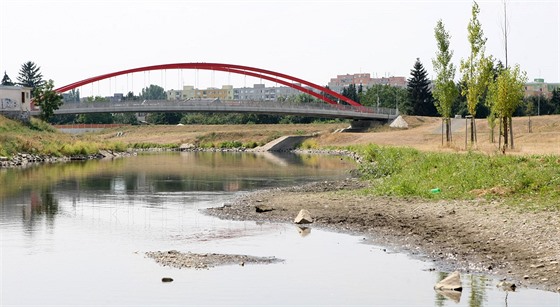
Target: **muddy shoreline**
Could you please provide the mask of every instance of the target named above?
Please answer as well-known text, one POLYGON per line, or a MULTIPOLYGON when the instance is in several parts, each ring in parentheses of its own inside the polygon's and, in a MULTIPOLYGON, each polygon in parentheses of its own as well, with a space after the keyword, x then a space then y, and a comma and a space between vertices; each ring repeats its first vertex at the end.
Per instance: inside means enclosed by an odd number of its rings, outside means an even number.
POLYGON ((482 273, 512 282, 519 286, 523 286, 556 292, 560 292, 560 217, 554 212, 521 212, 497 202, 490 202, 485 200, 428 202, 424 200, 369 196, 359 192, 367 184, 354 178, 340 181, 313 183, 303 186, 258 191, 244 195, 235 201, 216 208, 206 209, 206 213, 223 219, 280 222, 291 223, 301 209, 307 209, 315 220, 309 227, 320 228, 363 236, 365 242, 383 246, 392 251, 404 252, 427 261, 433 261, 436 266, 445 271, 457 270, 470 273, 482 273), (268 210, 256 210, 257 206, 268 210))

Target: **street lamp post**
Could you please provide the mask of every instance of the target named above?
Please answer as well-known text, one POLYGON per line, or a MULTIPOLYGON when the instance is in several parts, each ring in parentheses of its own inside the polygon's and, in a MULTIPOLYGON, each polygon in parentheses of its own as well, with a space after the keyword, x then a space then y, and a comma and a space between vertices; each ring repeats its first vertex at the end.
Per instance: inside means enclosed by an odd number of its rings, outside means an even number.
POLYGON ((539 88, 538 103, 537 116, 540 116, 540 100, 542 93, 542 87, 539 88))

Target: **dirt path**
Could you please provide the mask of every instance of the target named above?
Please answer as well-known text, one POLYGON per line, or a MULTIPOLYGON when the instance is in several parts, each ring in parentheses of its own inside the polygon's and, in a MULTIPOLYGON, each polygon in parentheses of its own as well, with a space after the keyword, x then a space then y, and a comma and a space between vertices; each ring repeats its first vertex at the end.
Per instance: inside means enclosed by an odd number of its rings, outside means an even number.
POLYGON ((315 221, 311 226, 362 235, 372 243, 385 246, 393 250, 403 251, 421 258, 432 260, 443 270, 459 269, 465 272, 483 273, 515 282, 519 286, 528 286, 553 291, 560 292, 560 219, 557 213, 544 212, 538 213, 521 213, 497 203, 490 203, 482 200, 472 201, 442 201, 434 203, 415 199, 399 199, 387 197, 375 197, 358 195, 352 190, 362 187, 363 183, 352 179, 333 183, 326 182, 299 187, 256 192, 243 197, 235 203, 208 210, 209 214, 227 219, 265 221, 278 221, 291 223, 301 209, 308 209, 315 221), (255 206, 268 206, 272 211, 257 213, 255 206))

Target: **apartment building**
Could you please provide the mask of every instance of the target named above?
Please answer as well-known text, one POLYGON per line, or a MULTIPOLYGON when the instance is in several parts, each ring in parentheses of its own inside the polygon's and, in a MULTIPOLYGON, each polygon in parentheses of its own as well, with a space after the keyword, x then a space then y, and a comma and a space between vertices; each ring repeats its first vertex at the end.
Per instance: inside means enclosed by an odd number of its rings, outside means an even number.
POLYGON ((552 92, 556 89, 560 88, 560 83, 546 83, 544 79, 540 78, 536 78, 533 82, 526 82, 524 89, 524 96, 526 97, 533 96, 537 96, 541 95, 549 99, 552 97, 552 92))
POLYGON ((405 77, 400 77, 396 76, 376 78, 372 78, 370 73, 359 73, 357 74, 351 74, 339 75, 335 78, 331 78, 327 86, 332 90, 336 92, 341 93, 343 89, 351 84, 357 85, 362 85, 364 89, 376 85, 387 85, 401 87, 407 87, 407 81, 405 77))

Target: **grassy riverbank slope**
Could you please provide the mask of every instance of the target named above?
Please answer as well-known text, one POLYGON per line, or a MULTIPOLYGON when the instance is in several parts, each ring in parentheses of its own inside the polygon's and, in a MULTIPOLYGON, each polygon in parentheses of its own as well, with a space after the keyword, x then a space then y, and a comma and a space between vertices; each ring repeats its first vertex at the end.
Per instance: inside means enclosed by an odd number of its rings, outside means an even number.
POLYGON ((16 121, 0 116, 0 156, 10 157, 18 153, 23 153, 45 155, 58 157, 96 154, 101 149, 108 149, 118 151, 125 151, 126 147, 124 143, 116 141, 105 141, 90 135, 79 136, 75 136, 59 132, 50 125, 40 120, 34 118, 27 124, 16 121))

